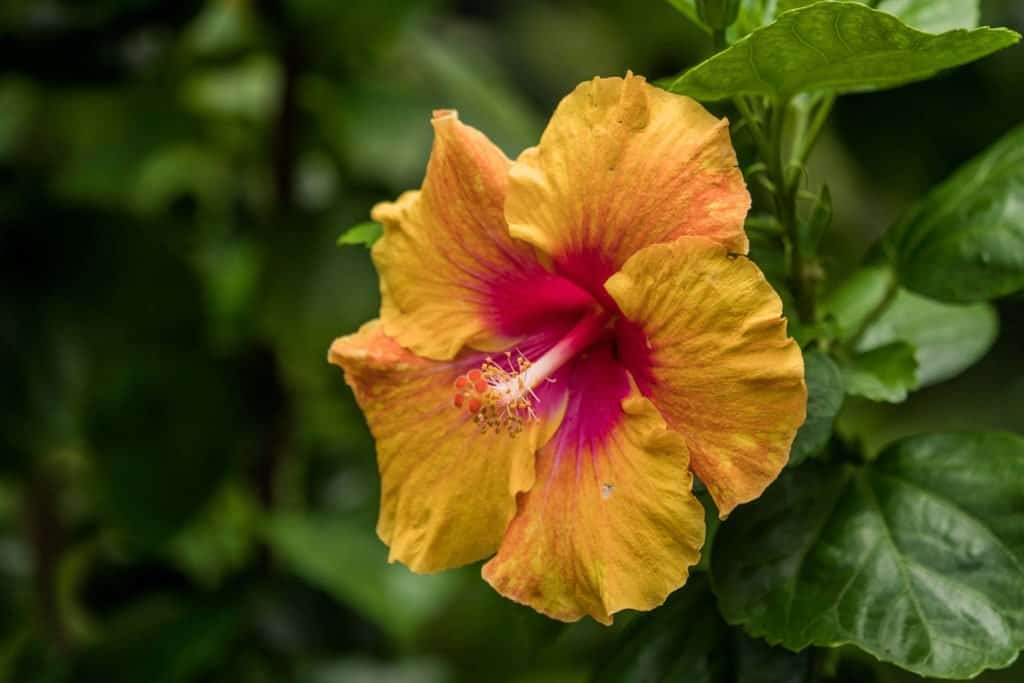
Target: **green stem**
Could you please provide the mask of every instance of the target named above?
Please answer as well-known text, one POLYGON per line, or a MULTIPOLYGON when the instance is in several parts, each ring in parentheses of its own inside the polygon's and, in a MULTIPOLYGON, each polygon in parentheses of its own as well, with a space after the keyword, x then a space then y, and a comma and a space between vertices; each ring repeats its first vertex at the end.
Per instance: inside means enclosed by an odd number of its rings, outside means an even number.
POLYGON ((728 45, 725 29, 712 29, 712 45, 713 53, 718 53, 725 49, 728 45))
POLYGON ((733 101, 735 105, 745 121, 748 128, 751 132, 762 158, 767 159, 766 151, 771 147, 762 127, 762 123, 755 113, 753 112, 749 103, 743 96, 736 96, 733 101))
POLYGON ((768 191, 778 223, 781 227, 788 265, 790 283, 797 305, 797 314, 802 322, 812 324, 817 320, 817 283, 821 276, 814 249, 801 238, 801 226, 798 209, 805 162, 821 133, 833 106, 834 96, 828 95, 818 102, 810 115, 805 111, 800 112, 800 118, 795 122, 793 138, 788 146, 786 139, 787 117, 790 107, 790 102, 777 101, 766 106, 760 105, 756 99, 737 96, 734 101, 753 137, 764 167, 759 166, 757 179, 768 191))
POLYGON ((820 102, 808 127, 806 134, 803 138, 796 154, 796 161, 801 165, 805 164, 822 131, 827 120, 832 110, 835 100, 835 94, 829 94, 820 102))
MULTIPOLYGON (((788 102, 777 102, 768 108, 767 134, 761 117, 754 110, 758 108, 757 101, 738 96, 733 100, 755 140, 762 158, 767 166, 768 185, 775 205, 775 212, 789 255, 790 276, 800 318, 803 322, 812 323, 816 317, 816 283, 806 260, 801 243, 797 201, 802 174, 802 162, 790 173, 790 159, 783 145, 788 102)), ((799 121, 798 139, 801 150, 811 148, 831 107, 831 97, 827 106, 820 106, 808 132, 806 119, 799 121)), ((712 30, 712 50, 717 53, 726 48, 728 43, 725 29, 712 30)))
POLYGON ((816 287, 800 237, 796 202, 801 177, 801 173, 789 174, 784 141, 786 117, 788 106, 786 102, 776 102, 771 111, 770 120, 770 146, 767 157, 771 177, 777 188, 773 196, 776 215, 785 232, 788 248, 790 281, 797 304, 797 310, 800 320, 805 323, 813 323, 816 317, 816 287))
POLYGON ((795 114, 794 118, 792 138, 790 145, 791 149, 796 150, 802 149, 806 143, 808 134, 809 118, 809 107, 799 107, 794 104, 792 108, 795 114))
POLYGON ((780 236, 784 233, 782 227, 774 216, 763 216, 753 215, 748 217, 745 224, 748 229, 758 230, 771 235, 780 236))

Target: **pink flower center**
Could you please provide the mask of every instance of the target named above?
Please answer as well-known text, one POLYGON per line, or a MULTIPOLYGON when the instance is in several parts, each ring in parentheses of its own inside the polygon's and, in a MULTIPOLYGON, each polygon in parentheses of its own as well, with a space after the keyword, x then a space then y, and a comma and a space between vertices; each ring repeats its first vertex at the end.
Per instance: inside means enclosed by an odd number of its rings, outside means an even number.
POLYGON ((455 394, 453 399, 454 407, 467 410, 484 431, 494 429, 515 435, 522 431, 524 423, 538 419, 534 405, 540 400, 534 390, 543 382, 549 381, 553 374, 586 349, 612 333, 612 315, 602 308, 587 313, 553 346, 533 362, 520 353, 507 352, 503 363, 488 357, 480 367, 456 378, 454 385, 455 394))

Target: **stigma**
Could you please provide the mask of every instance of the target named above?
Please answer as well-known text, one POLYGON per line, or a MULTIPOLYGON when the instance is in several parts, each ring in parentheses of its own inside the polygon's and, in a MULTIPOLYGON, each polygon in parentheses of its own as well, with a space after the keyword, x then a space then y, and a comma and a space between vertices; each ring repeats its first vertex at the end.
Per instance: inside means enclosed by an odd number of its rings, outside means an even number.
POLYGON ((504 431, 516 437, 526 425, 538 419, 536 407, 540 400, 534 390, 543 381, 554 381, 551 376, 569 361, 608 333, 611 316, 599 309, 586 315, 557 343, 534 362, 518 352, 506 352, 502 363, 488 356, 479 367, 457 377, 454 382, 453 404, 455 408, 467 411, 482 431, 504 431))

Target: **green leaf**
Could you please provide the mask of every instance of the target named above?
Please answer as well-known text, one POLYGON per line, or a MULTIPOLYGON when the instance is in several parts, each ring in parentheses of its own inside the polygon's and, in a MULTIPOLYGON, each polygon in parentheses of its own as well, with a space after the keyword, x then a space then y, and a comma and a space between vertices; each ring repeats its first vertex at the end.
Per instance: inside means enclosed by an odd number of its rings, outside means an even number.
POLYGON ((352 245, 363 245, 369 248, 382 236, 383 232, 381 224, 375 221, 368 221, 356 225, 350 228, 341 235, 337 240, 337 246, 352 245))
POLYGON ((926 32, 937 33, 957 29, 969 29, 977 26, 979 19, 979 0, 884 0, 878 4, 877 9, 896 15, 909 25, 926 32))
POLYGON ((849 277, 822 302, 821 310, 837 338, 843 341, 849 340, 867 321, 868 317, 885 299, 891 288, 895 286, 893 271, 887 266, 871 266, 862 268, 849 277))
POLYGON ((845 388, 842 375, 838 367, 826 354, 816 351, 809 351, 804 353, 805 375, 808 390, 807 419, 799 429, 790 452, 789 465, 793 466, 818 453, 827 443, 832 431, 833 420, 841 408, 845 392, 845 388))
POLYGON ((858 351, 867 351, 898 341, 904 341, 914 346, 917 365, 917 382, 920 387, 931 385, 954 377, 983 357, 992 346, 998 333, 999 321, 996 310, 990 304, 954 305, 941 303, 906 291, 901 290, 887 309, 865 332, 858 344, 858 351))
POLYGON ((935 189, 885 236, 886 248, 904 286, 921 294, 944 301, 965 303, 985 300, 1009 294, 1024 288, 1024 125, 1014 130, 935 189))
POLYGON ((857 343, 855 351, 864 352, 898 341, 907 342, 915 348, 918 386, 928 386, 955 376, 984 356, 994 343, 998 330, 998 317, 993 307, 985 303, 966 305, 945 304, 902 290, 896 290, 895 296, 877 319, 869 323, 868 318, 885 300, 895 286, 894 274, 889 266, 871 266, 857 271, 823 301, 822 310, 836 338, 849 343, 858 331, 867 324, 857 343))
POLYGON ((718 532, 713 559, 714 589, 727 622, 744 625, 751 633, 798 651, 812 644, 830 647, 850 643, 886 661, 926 676, 969 678, 984 669, 1008 666, 1024 645, 1024 438, 1004 433, 966 433, 917 436, 894 445, 869 466, 844 468, 812 464, 786 471, 761 499, 736 511, 718 532))
MULTIPOLYGON (((883 0, 876 5, 877 9, 897 16, 910 26, 929 33, 939 33, 955 29, 969 29, 977 26, 979 17, 978 0, 883 0)), ((778 0, 777 14, 812 4, 820 0, 778 0)), ((865 4, 865 0, 856 0, 865 4)))
POLYGON ((943 385, 912 394, 907 401, 898 405, 877 403, 848 396, 834 426, 835 432, 845 443, 854 444, 869 458, 874 457, 892 443, 908 436, 939 431, 974 430, 1007 430, 1020 433, 1024 424, 1024 381, 1024 355, 1019 352, 1019 344, 998 342, 976 367, 943 385))
MULTIPOLYGON (((773 0, 741 0, 739 14, 736 21, 728 31, 731 40, 745 35, 767 22, 771 21, 773 14, 773 0)), ((674 7, 696 25, 704 30, 709 31, 708 27, 703 24, 697 12, 695 0, 667 0, 668 3, 674 7)))
POLYGON ((782 15, 773 23, 756 30, 727 49, 685 72, 667 87, 670 91, 709 101, 745 94, 787 98, 800 92, 825 90, 840 93, 889 88, 930 77, 940 71, 974 61, 1017 42, 1021 36, 1007 29, 958 30, 936 35, 924 33, 911 28, 892 15, 852 2, 823 1, 782 15))
POLYGON ((816 680, 812 673, 812 660, 810 652, 794 653, 783 648, 772 646, 762 640, 748 637, 741 630, 734 634, 736 669, 735 676, 730 679, 732 683, 802 683, 816 680))
POLYGON ((375 622, 397 639, 407 642, 415 632, 450 596, 457 576, 449 572, 432 576, 417 576, 401 565, 389 564, 387 549, 378 539, 347 520, 340 518, 279 513, 270 519, 267 529, 269 543, 281 559, 293 572, 329 593, 342 604, 350 606, 375 622))
MULTIPOLYGON (((899 17, 908 25, 925 32, 936 33, 957 29, 969 29, 977 27, 979 18, 978 0, 883 0, 877 4, 877 9, 899 17)), ((730 33, 730 37, 741 37, 760 27, 773 21, 784 12, 805 7, 823 1, 815 0, 742 0, 739 18, 730 33)), ((666 0, 696 25, 706 30, 697 13, 695 0, 666 0)), ((854 0, 867 5, 866 0, 854 0)))
POLYGON ((853 356, 842 360, 840 365, 846 390, 850 394, 864 397, 874 401, 884 401, 892 403, 899 403, 906 399, 908 391, 917 388, 917 366, 914 347, 905 342, 894 342, 853 356))
POLYGON ((622 634, 612 648, 610 657, 599 663, 591 680, 595 683, 647 683, 677 681, 693 683, 801 683, 809 679, 810 657, 771 647, 732 628, 722 621, 713 596, 704 577, 696 576, 669 598, 664 606, 652 612, 638 616, 622 634))

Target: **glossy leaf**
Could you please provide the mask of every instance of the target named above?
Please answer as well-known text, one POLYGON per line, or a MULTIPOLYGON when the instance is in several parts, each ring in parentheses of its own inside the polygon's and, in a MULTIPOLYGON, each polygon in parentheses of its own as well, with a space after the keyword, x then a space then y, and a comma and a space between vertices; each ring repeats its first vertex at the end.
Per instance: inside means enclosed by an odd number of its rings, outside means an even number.
POLYGON ((843 403, 845 388, 841 372, 828 355, 817 351, 810 351, 804 353, 805 374, 808 391, 807 418, 797 434, 790 452, 789 465, 792 466, 819 452, 827 443, 832 431, 833 421, 843 403))
POLYGON ((900 289, 879 317, 872 322, 867 319, 880 306, 895 286, 895 276, 889 266, 870 266, 857 271, 823 301, 822 310, 835 338, 849 343, 862 327, 866 326, 857 343, 855 351, 864 352, 898 341, 907 342, 915 348, 918 386, 926 386, 952 378, 977 361, 991 348, 998 332, 998 317, 993 307, 985 303, 966 305, 946 304, 900 289))
POLYGON ((865 331, 858 345, 858 350, 866 351, 899 341, 906 341, 914 347, 917 366, 917 384, 922 387, 937 383, 956 376, 983 357, 995 342, 999 326, 997 311, 990 304, 954 305, 941 303, 901 289, 887 310, 865 331))
POLYGON ((977 27, 980 15, 979 0, 883 0, 877 5, 878 9, 898 16, 908 24, 920 30, 935 33, 939 33, 955 29, 967 29, 977 27))
POLYGON ((1024 127, 1018 127, 935 189, 901 222, 886 235, 886 247, 905 287, 924 295, 944 301, 967 303, 981 301, 1009 294, 1024 288, 1024 127))
POLYGON ((353 226, 344 232, 337 240, 337 246, 354 245, 363 245, 367 247, 372 247, 375 242, 382 236, 383 232, 381 224, 374 221, 368 221, 353 226))
POLYGON ((849 396, 834 425, 835 432, 845 443, 854 444, 869 458, 874 457, 892 443, 908 436, 932 432, 964 430, 1007 430, 1019 433, 1024 422, 1024 383, 1018 379, 1024 377, 1024 354, 1019 353, 1020 344, 1011 339, 1012 329, 1001 335, 1008 343, 998 342, 977 367, 941 386, 912 394, 905 403, 897 405, 877 403, 849 396))
POLYGON ((797 651, 810 645, 830 646, 851 643, 878 657, 925 676, 963 678, 1010 664, 1024 645, 1024 438, 1004 433, 963 433, 917 436, 894 445, 871 464, 859 468, 811 465, 786 471, 759 501, 739 509, 720 529, 712 562, 715 592, 726 620, 746 627, 752 633, 797 651))
POLYGON ((911 28, 892 15, 852 2, 823 1, 782 15, 773 23, 756 30, 730 47, 689 70, 666 86, 669 90, 705 101, 713 101, 744 94, 789 97, 800 92, 825 90, 840 93, 888 88, 931 77, 940 71, 968 63, 1016 43, 1021 36, 1011 30, 984 28, 952 31, 937 35, 928 34, 911 28))
POLYGON ((882 304, 891 288, 895 286, 894 281, 895 275, 888 266, 868 266, 860 269, 845 280, 822 302, 821 311, 837 338, 843 341, 849 341, 865 323, 874 310, 882 304))
MULTIPOLYGON (((968 29, 978 26, 979 13, 978 0, 882 0, 875 5, 877 9, 895 15, 914 28, 931 33, 938 33, 959 28, 968 29)), ((806 6, 820 0, 778 0, 777 13, 806 6)), ((856 0, 862 3, 866 0, 856 0)))
POLYGON ((908 391, 917 388, 917 366, 914 347, 904 342, 894 342, 856 355, 843 361, 840 365, 846 390, 850 394, 867 398, 874 401, 883 401, 895 403, 905 401, 908 391))
MULTIPOLYGON (((876 4, 876 9, 895 15, 908 25, 921 31, 936 33, 957 29, 969 29, 977 27, 979 18, 979 0, 882 0, 876 4)), ((767 23, 774 21, 776 17, 784 12, 805 7, 823 0, 743 0, 738 19, 731 34, 740 37, 767 23)), ((695 0, 666 0, 694 23, 704 28, 697 14, 695 0)), ((867 5, 866 0, 853 0, 867 5)))

